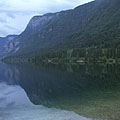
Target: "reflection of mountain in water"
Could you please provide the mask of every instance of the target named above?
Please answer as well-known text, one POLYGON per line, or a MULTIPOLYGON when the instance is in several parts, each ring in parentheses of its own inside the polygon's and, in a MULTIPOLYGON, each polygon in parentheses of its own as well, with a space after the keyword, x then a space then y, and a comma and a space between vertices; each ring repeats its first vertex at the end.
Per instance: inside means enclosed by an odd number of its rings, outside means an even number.
POLYGON ((119 89, 120 79, 120 67, 118 66, 98 66, 94 65, 72 66, 71 65, 67 66, 59 66, 59 69, 57 68, 58 66, 51 66, 47 66, 47 68, 41 67, 35 67, 27 65, 4 65, 4 70, 2 68, 2 72, 4 71, 4 76, 3 74, 4 80, 5 80, 10 84, 19 84, 27 93, 29 97, 34 104, 46 104, 50 103, 50 101, 57 98, 66 97, 78 97, 78 96, 82 98, 88 94, 95 92, 105 91, 109 91, 112 89, 117 90, 119 89))
POLYGON ((99 66, 79 66, 79 67, 75 69, 75 65, 71 67, 73 72, 62 71, 56 70, 58 69, 47 68, 49 69, 41 68, 34 68, 26 67, 23 71, 22 67, 20 68, 19 69, 21 74, 21 78, 20 85, 24 88, 32 102, 35 104, 53 104, 50 102, 56 99, 64 98, 65 97, 69 99, 70 98, 76 97, 82 99, 86 99, 86 96, 90 95, 88 96, 94 97, 92 95, 97 93, 98 94, 101 92, 105 91, 109 92, 112 90, 116 90, 116 92, 119 88, 120 81, 119 68, 120 67, 112 66, 105 66, 107 67, 99 66))
POLYGON ((18 72, 20 72, 18 68, 15 66, 9 65, 3 64, 5 63, 0 63, 0 82, 7 82, 9 84, 18 84, 20 80, 20 73, 18 72))
POLYGON ((41 106, 36 106, 31 103, 27 96, 25 92, 20 86, 16 86, 8 85, 4 83, 0 83, 0 91, 1 89, 0 96, 0 120, 33 120, 51 120, 71 120, 69 119, 76 120, 89 120, 89 119, 82 117, 72 112, 64 111, 63 110, 51 109, 41 106))
POLYGON ((32 105, 32 104, 28 98, 24 90, 19 86, 12 86, 11 84, 11 86, 4 83, 1 83, 0 86, 0 91, 1 89, 0 94, 0 108, 3 108, 16 106, 21 105, 21 106, 24 105, 32 105))
POLYGON ((76 65, 71 65, 65 66, 67 65, 54 66, 50 65, 45 67, 38 67, 27 65, 3 65, 8 69, 5 69, 5 75, 7 83, 11 84, 19 84, 26 92, 29 98, 32 102, 32 103, 40 105, 40 104, 45 105, 51 107, 59 108, 69 110, 75 111, 81 115, 89 117, 102 118, 100 114, 104 114, 106 116, 111 116, 107 113, 113 114, 114 111, 116 117, 118 112, 116 112, 118 109, 119 103, 120 97, 119 99, 120 93, 120 67, 116 65, 81 65, 74 66, 76 65))

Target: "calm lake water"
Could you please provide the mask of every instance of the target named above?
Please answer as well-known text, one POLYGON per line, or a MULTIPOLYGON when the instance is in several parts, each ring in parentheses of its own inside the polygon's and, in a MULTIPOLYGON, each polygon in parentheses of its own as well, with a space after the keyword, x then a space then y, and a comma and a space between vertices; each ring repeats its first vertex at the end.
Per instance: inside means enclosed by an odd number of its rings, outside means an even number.
POLYGON ((120 66, 118 65, 68 65, 47 65, 41 66, 29 65, 19 64, 21 65, 8 64, 0 63, 0 120, 90 120, 95 119, 116 120, 120 120, 120 66))

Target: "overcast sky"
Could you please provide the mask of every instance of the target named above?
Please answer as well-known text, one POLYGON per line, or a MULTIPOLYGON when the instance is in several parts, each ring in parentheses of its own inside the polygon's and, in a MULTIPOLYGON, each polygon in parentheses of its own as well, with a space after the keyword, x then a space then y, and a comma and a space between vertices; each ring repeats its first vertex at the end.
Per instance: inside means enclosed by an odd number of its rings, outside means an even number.
POLYGON ((93 0, 0 0, 0 37, 3 36, 5 36, 11 34, 20 34, 25 28, 31 18, 32 17, 36 15, 40 15, 51 12, 58 12, 58 11, 70 9, 75 7, 81 4, 83 4, 91 1, 93 0))

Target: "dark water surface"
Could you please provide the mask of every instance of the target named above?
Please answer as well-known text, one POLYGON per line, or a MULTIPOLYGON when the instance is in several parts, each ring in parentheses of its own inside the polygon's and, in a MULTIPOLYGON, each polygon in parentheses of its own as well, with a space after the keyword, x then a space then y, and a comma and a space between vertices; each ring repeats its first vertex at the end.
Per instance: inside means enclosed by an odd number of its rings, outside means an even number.
POLYGON ((41 66, 27 65, 21 64, 23 65, 18 65, 0 63, 0 120, 91 120, 89 118, 93 118, 111 120, 119 120, 120 116, 120 65, 47 65, 41 66))

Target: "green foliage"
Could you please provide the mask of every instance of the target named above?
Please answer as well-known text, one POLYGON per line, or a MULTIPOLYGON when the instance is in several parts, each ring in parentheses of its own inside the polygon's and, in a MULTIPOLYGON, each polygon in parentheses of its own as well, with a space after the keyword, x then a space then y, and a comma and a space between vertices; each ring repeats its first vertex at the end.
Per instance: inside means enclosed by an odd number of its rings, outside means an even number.
POLYGON ((66 58, 67 60, 73 58, 84 58, 88 60, 86 61, 96 61, 97 59, 101 60, 111 59, 115 59, 120 57, 120 49, 119 51, 120 45, 120 1, 118 0, 97 0, 78 7, 72 10, 64 11, 57 13, 44 15, 40 17, 35 17, 32 19, 33 21, 41 19, 41 17, 52 17, 52 19, 50 20, 44 21, 44 24, 39 23, 37 27, 33 29, 29 24, 26 29, 17 39, 20 41, 21 45, 19 52, 15 53, 17 54, 15 55, 22 56, 32 57, 33 61, 35 60, 40 61, 44 59, 64 59, 66 58))
POLYGON ((11 57, 5 58, 4 61, 15 62, 22 62, 39 63, 43 63, 41 62, 48 63, 52 63, 56 64, 61 63, 87 63, 85 62, 90 63, 120 63, 120 48, 100 48, 92 47, 90 48, 84 48, 64 50, 56 52, 51 52, 44 54, 36 53, 38 54, 33 54, 30 56, 20 56, 22 57, 18 56, 14 57, 13 56, 11 57))

